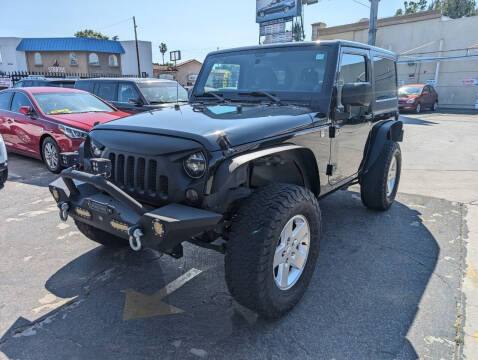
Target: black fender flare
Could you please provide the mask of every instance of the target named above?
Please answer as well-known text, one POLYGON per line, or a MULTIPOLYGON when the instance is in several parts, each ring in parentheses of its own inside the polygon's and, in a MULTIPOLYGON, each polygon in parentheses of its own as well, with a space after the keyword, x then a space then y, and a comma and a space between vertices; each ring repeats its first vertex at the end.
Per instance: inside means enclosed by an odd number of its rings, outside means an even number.
POLYGON ((359 181, 362 176, 367 173, 370 168, 375 164, 383 149, 387 140, 391 140, 397 142, 403 141, 403 122, 399 120, 387 120, 376 124, 372 129, 369 134, 364 151, 364 155, 360 169, 359 181))
MULTIPOLYGON (((210 195, 207 196, 205 206, 208 208, 218 211, 225 210, 229 204, 238 199, 250 195, 251 191, 249 187, 249 164, 255 160, 269 155, 276 154, 288 151, 301 149, 308 150, 306 147, 292 144, 283 144, 281 145, 257 150, 225 159, 216 169, 211 186, 210 195)), ((301 176, 308 176, 302 166, 299 166, 299 170, 302 172, 301 176)), ((318 169, 316 169, 317 173, 317 182, 318 180, 318 169)))

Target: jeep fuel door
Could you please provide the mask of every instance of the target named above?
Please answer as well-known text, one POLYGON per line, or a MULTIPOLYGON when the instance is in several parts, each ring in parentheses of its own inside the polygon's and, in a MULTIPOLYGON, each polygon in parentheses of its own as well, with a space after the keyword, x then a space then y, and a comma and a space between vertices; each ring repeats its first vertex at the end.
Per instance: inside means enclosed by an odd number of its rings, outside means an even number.
POLYGON ((337 88, 342 96, 342 104, 338 104, 330 133, 331 141, 331 146, 330 159, 327 173, 329 176, 329 183, 332 185, 339 183, 356 175, 363 157, 363 152, 369 132, 371 128, 371 117, 369 114, 369 106, 341 105, 345 102, 343 88, 348 86, 349 91, 355 97, 355 91, 359 91, 370 84, 369 63, 369 57, 368 50, 353 48, 341 48, 340 65, 337 75, 337 88))

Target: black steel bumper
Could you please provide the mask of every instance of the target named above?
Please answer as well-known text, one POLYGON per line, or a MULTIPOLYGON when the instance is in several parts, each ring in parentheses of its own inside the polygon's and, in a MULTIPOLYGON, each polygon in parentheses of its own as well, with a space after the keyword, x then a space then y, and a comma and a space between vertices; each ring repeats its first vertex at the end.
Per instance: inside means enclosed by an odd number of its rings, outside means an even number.
POLYGON ((221 214, 216 213, 179 204, 171 204, 155 209, 148 209, 101 175, 95 175, 69 168, 63 171, 60 177, 49 185, 49 189, 60 208, 66 209, 67 214, 77 220, 122 238, 129 240, 135 230, 139 229, 142 234, 141 239, 142 246, 165 252, 169 252, 182 242, 205 231, 213 229, 222 218, 221 214))

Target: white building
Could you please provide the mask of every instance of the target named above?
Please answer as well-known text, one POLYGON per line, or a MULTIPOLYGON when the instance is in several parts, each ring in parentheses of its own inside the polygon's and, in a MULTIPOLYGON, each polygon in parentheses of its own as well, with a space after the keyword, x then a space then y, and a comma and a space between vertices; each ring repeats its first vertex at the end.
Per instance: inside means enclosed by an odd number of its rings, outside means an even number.
MULTIPOLYGON (((126 41, 120 41, 120 42, 124 49, 125 53, 121 55, 122 73, 124 75, 137 75, 138 73, 136 47, 134 40, 130 40, 126 41)), ((140 61, 140 67, 141 73, 146 73, 146 77, 153 77, 152 52, 152 46, 151 42, 147 41, 138 41, 138 45, 140 61)))
POLYGON ((21 51, 17 51, 16 49, 22 38, 12 37, 0 37, 0 73, 2 72, 27 71, 27 64, 26 59, 25 52, 21 51))

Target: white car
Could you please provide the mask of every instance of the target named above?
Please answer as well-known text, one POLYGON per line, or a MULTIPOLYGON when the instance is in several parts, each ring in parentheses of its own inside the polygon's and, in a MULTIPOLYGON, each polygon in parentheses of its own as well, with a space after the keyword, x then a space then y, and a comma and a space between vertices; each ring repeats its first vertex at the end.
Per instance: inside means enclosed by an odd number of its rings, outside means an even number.
POLYGON ((8 168, 7 153, 5 145, 2 137, 0 134, 0 188, 4 186, 2 185, 6 182, 8 175, 8 168))

